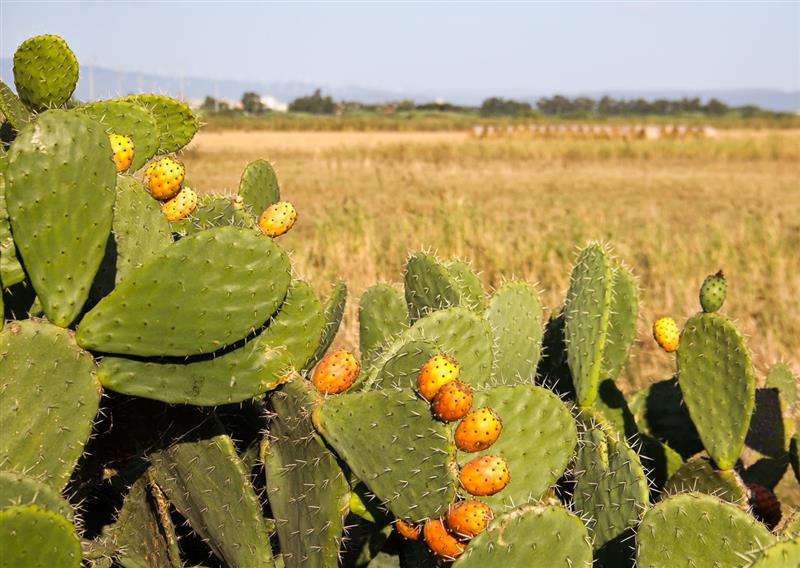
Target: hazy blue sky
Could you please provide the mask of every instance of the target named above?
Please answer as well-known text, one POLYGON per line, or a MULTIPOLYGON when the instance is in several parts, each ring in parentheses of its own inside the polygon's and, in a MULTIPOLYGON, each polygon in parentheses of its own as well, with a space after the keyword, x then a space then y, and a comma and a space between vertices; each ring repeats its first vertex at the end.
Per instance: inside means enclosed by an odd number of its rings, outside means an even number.
POLYGON ((617 89, 756 88, 800 89, 800 3, 685 2, 656 4, 643 2, 591 3, 326 3, 206 2, 45 2, 0 0, 0 53, 7 58, 25 37, 42 33, 57 33, 68 41, 81 62, 123 70, 272 82, 298 81, 340 85, 351 84, 397 90, 479 90, 489 85, 508 94, 518 93, 617 89))

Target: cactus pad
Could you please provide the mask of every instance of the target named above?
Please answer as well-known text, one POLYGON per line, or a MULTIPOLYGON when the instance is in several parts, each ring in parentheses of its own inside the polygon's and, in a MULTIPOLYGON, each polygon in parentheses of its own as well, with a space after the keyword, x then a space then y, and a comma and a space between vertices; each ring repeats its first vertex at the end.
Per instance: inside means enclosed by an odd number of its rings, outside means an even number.
POLYGON ((708 453, 721 469, 730 469, 739 458, 748 428, 755 401, 755 377, 749 353, 740 333, 730 321, 717 313, 700 313, 688 320, 682 334, 677 357, 679 385, 690 416, 708 453))
POLYGON ((490 505, 497 511, 538 500, 563 474, 573 455, 577 441, 577 430, 575 421, 565 404, 550 390, 532 385, 500 386, 474 392, 473 408, 489 407, 503 420, 503 430, 496 442, 487 449, 480 452, 459 454, 459 462, 463 464, 477 457, 488 455, 499 455, 505 459, 511 475, 511 483, 493 496, 476 498, 490 505))
POLYGON ((525 282, 509 282, 494 292, 490 300, 486 315, 494 333, 496 354, 496 372, 498 381, 503 384, 518 382, 531 382, 535 376, 541 352, 541 343, 543 330, 542 311, 537 292, 533 286, 525 282))
POLYGON ((109 353, 144 356, 186 356, 212 352, 242 339, 265 322, 284 298, 289 282, 289 263, 285 253, 269 239, 264 239, 249 230, 224 227, 202 232, 182 239, 157 254, 126 279, 85 316, 78 329, 78 342, 86 348, 109 353))
POLYGON ((412 322, 434 311, 461 305, 462 296, 458 284, 446 266, 430 255, 421 252, 413 255, 408 259, 404 276, 405 288, 405 297, 412 322))
POLYGON ((345 309, 347 297, 347 286, 345 281, 340 280, 334 287, 324 307, 324 317, 325 321, 322 335, 318 345, 312 356, 305 366, 306 369, 310 369, 319 362, 330 347, 334 340, 339 329, 345 309))
POLYGON ((414 340, 406 343, 394 352, 394 356, 384 364, 377 373, 373 382, 369 385, 371 389, 390 388, 414 388, 420 371, 427 361, 437 355, 438 351, 434 345, 426 341, 414 340))
POLYGON ((597 395, 602 367, 613 297, 613 267, 606 253, 600 245, 592 244, 582 251, 572 272, 564 311, 566 320, 564 328, 567 358, 572 377, 578 403, 582 406, 588 406, 593 403, 597 395))
POLYGON ((444 513, 454 494, 453 454, 455 449, 450 442, 447 427, 431 417, 429 405, 415 396, 412 390, 382 390, 346 394, 330 397, 313 412, 314 424, 325 439, 348 464, 354 473, 398 518, 413 521, 437 517, 444 513))
POLYGON ((454 568, 483 568, 491 566, 519 567, 524 566, 582 567, 587 568, 592 565, 592 552, 586 529, 580 519, 562 507, 539 505, 526 505, 496 518, 487 529, 472 540, 463 555, 453 564, 454 568))
POLYGON ((725 501, 741 505, 745 505, 747 501, 747 488, 734 470, 715 470, 708 459, 703 457, 696 457, 685 463, 667 482, 664 487, 664 493, 669 494, 692 492, 713 495, 725 501))
POLYGON ((5 195, 6 179, 5 171, 7 160, 2 160, 0 163, 0 293, 4 288, 8 288, 25 280, 25 273, 18 259, 16 247, 11 232, 10 221, 9 221, 5 195))
POLYGON ((253 216, 257 217, 266 209, 280 200, 280 191, 276 174, 272 165, 265 160, 259 159, 248 164, 241 175, 238 194, 253 216))
POLYGON ((0 511, 0 568, 73 568, 79 568, 81 564, 81 548, 74 526, 64 517, 35 505, 13 507, 0 511))
POLYGON ((50 324, 27 320, 19 322, 10 322, 0 334, 0 429, 4 434, 0 439, 0 469, 21 472, 38 479, 59 490, 65 486, 89 437, 100 400, 100 390, 91 356, 77 347, 71 333, 50 324))
POLYGON ((174 223, 173 227, 177 230, 189 234, 216 227, 230 226, 244 228, 252 228, 256 225, 253 217, 248 211, 237 207, 229 197, 211 194, 206 194, 200 198, 197 206, 190 216, 180 222, 174 223))
POLYGON ((91 102, 78 108, 95 120, 103 124, 110 133, 128 136, 133 140, 134 146, 133 160, 128 169, 132 173, 138 170, 158 152, 160 136, 157 123, 151 112, 144 107, 135 103, 115 100, 91 102))
POLYGON ((313 352, 322 331, 322 308, 307 283, 296 280, 290 288, 282 308, 262 333, 242 346, 211 358, 203 357, 195 361, 165 362, 145 361, 120 357, 104 357, 100 364, 99 375, 101 383, 108 389, 130 395, 154 399, 174 404, 191 404, 201 406, 227 404, 244 400, 274 388, 290 376, 292 371, 300 369, 313 352))
POLYGON ((55 324, 64 327, 73 322, 88 297, 91 284, 103 257, 111 227, 116 176, 108 137, 100 124, 79 113, 56 110, 42 114, 19 134, 10 151, 6 175, 6 201, 15 241, 37 294, 41 300, 47 317, 55 324))
POLYGON ((771 366, 768 372, 765 386, 768 388, 776 388, 780 391, 781 395, 786 401, 789 410, 793 411, 796 407, 798 399, 798 385, 800 383, 786 363, 778 362, 771 366))
POLYGON ((33 119, 33 115, 23 104, 17 96, 12 91, 5 82, 0 81, 0 111, 5 117, 14 129, 20 130, 33 119))
POLYGON ((282 556, 287 567, 323 567, 336 565, 343 534, 343 524, 350 498, 350 487, 337 459, 314 430, 310 415, 319 396, 305 380, 293 380, 270 398, 274 415, 269 426, 269 441, 264 459, 265 465, 267 493, 271 510, 276 519, 276 527, 282 556))
POLYGON ((722 501, 715 497, 696 493, 689 493, 674 496, 664 499, 646 512, 637 532, 637 566, 644 568, 663 568, 679 566, 723 566, 738 567, 747 565, 746 554, 758 551, 774 542, 775 538, 762 524, 734 505, 722 501))
POLYGON ((800 566, 800 539, 793 541, 785 541, 776 543, 762 551, 747 568, 784 568, 794 566, 800 566))
POLYGON ((409 325, 407 307, 401 292, 386 284, 376 284, 367 289, 362 295, 359 302, 359 343, 362 362, 365 368, 369 367, 373 359, 377 354, 377 350, 388 343, 389 339, 399 334, 403 329, 409 325))
POLYGON ((175 153, 189 143, 198 130, 199 126, 199 120, 192 110, 185 104, 172 98, 161 95, 149 94, 141 94, 137 95, 131 95, 118 100, 137 103, 150 111, 157 123, 159 136, 159 154, 175 153))
POLYGON ((613 270, 613 288, 611 309, 609 317, 609 325, 603 355, 602 373, 601 380, 610 379, 616 379, 619 375, 628 359, 629 352, 636 335, 636 324, 638 313, 638 293, 636 281, 630 271, 621 264, 615 263, 613 270))
POLYGON ((47 485, 27 476, 11 472, 0 472, 0 510, 13 506, 28 505, 37 505, 62 516, 71 522, 73 521, 73 510, 69 503, 61 496, 59 492, 47 485))
POLYGON ((450 275, 452 281, 458 290, 461 297, 461 305, 469 309, 478 313, 483 313, 486 308, 486 297, 480 281, 478 277, 472 270, 468 263, 460 260, 450 259, 443 262, 450 275))
POLYGON ((16 89, 21 100, 31 109, 37 111, 61 106, 68 101, 74 90, 78 80, 78 63, 74 54, 63 39, 55 35, 40 35, 26 40, 18 47, 14 55, 13 70, 16 89))

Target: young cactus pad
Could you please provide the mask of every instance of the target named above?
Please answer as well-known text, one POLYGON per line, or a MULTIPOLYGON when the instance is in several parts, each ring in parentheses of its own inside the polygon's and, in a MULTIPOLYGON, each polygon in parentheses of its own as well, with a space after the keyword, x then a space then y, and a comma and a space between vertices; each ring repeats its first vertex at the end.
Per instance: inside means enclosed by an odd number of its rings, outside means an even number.
POLYGON ((85 316, 77 331, 78 342, 85 348, 108 353, 143 356, 186 356, 212 352, 242 339, 263 324, 282 302, 289 284, 289 262, 285 253, 269 239, 265 239, 251 231, 229 227, 223 227, 202 232, 182 239, 166 248, 121 282, 119 286, 85 316))
POLYGON ((740 333, 730 321, 717 313, 700 313, 687 320, 677 353, 678 380, 685 403, 692 420, 707 451, 721 469, 731 469, 741 453, 755 403, 755 378, 749 352, 740 333))
POLYGON ((365 367, 369 366, 380 348, 388 343, 391 338, 399 334, 403 329, 409 325, 407 307, 401 292, 387 284, 376 284, 367 289, 362 295, 359 302, 359 342, 362 361, 365 367))
POLYGON ((166 96, 152 94, 129 95, 121 99, 111 99, 115 101, 133 102, 149 110, 155 119, 158 127, 159 139, 159 154, 166 154, 176 152, 188 144, 199 129, 199 121, 197 117, 188 106, 181 102, 166 96))
POLYGON ((37 505, 45 509, 60 515, 72 522, 74 514, 71 506, 56 489, 31 477, 11 472, 0 472, 0 510, 19 505, 37 505))
POLYGON ((81 548, 73 525, 64 517, 35 505, 13 507, 0 511, 0 568, 18 568, 22 567, 39 568, 57 567, 62 568, 79 568, 81 564, 81 548))
POLYGON ((271 164, 265 160, 260 159, 249 163, 243 172, 240 181, 238 194, 249 209, 252 215, 257 216, 266 209, 280 200, 280 191, 276 174, 271 164))
POLYGON ((18 47, 14 55, 13 71, 16 88, 20 98, 28 107, 35 111, 61 106, 68 101, 74 90, 78 80, 78 63, 74 54, 63 39, 55 35, 40 35, 26 40, 18 47))
POLYGON ((6 201, 14 238, 28 273, 49 320, 65 328, 77 317, 88 297, 91 285, 103 257, 111 228, 116 178, 108 136, 101 125, 81 113, 54 109, 42 114, 21 132, 10 148, 6 177, 6 201))
POLYGON ((134 154, 132 163, 128 170, 133 173, 138 170, 147 162, 156 155, 159 145, 159 133, 156 120, 148 109, 136 103, 116 100, 118 101, 98 101, 89 103, 77 108, 105 126, 109 132, 130 137, 134 144, 134 154))

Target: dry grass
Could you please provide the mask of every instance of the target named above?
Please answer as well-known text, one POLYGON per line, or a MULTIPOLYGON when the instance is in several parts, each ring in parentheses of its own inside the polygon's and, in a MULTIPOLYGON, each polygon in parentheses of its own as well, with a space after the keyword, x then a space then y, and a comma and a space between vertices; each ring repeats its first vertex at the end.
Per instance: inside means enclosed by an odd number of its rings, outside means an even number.
POLYGON ((338 344, 352 349, 357 346, 356 306, 361 292, 376 281, 400 282, 407 253, 422 248, 471 260, 488 290, 515 276, 539 283, 544 304, 552 309, 562 301, 576 250, 589 240, 607 241, 641 280, 640 332, 626 376, 626 391, 671 374, 674 358, 656 349, 648 331, 654 318, 668 313, 680 321, 698 309, 697 290, 705 275, 723 267, 729 278, 730 292, 724 311, 735 319, 747 335, 760 376, 773 361, 787 358, 797 369, 800 333, 800 131, 763 132, 725 131, 718 140, 617 142, 611 141, 472 140, 460 132, 202 132, 184 156, 192 184, 202 191, 235 191, 241 171, 248 161, 263 156, 276 164, 284 197, 294 202, 300 211, 300 222, 281 244, 292 252, 297 273, 310 280, 325 297, 334 278, 347 279, 351 299, 338 344))

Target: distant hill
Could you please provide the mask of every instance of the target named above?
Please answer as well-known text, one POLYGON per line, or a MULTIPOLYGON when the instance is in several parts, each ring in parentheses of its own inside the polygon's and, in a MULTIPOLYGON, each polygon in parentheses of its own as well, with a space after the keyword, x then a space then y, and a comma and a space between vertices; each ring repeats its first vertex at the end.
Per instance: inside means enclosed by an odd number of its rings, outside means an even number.
MULTIPOLYGON (((488 89, 484 92, 405 92, 351 85, 319 85, 309 82, 268 83, 256 81, 220 80, 198 77, 179 77, 145 73, 119 71, 101 67, 90 67, 83 65, 75 96, 82 100, 98 99, 140 92, 154 92, 187 99, 201 99, 207 95, 225 99, 239 100, 245 91, 254 91, 262 95, 269 95, 286 102, 310 93, 318 86, 337 100, 355 100, 367 103, 378 103, 392 100, 413 99, 418 102, 431 101, 439 97, 456 104, 479 105, 484 98, 491 96, 509 97, 534 102, 542 96, 551 96, 556 93, 533 93, 522 96, 488 89)), ((594 90, 581 93, 560 93, 568 96, 585 95, 596 99, 606 94, 615 98, 676 99, 684 97, 699 97, 704 100, 714 97, 731 106, 755 105, 769 110, 792 112, 800 112, 800 91, 783 91, 772 89, 675 89, 671 90, 594 90)), ((0 78, 13 87, 12 60, 3 57, 0 61, 0 78)))

